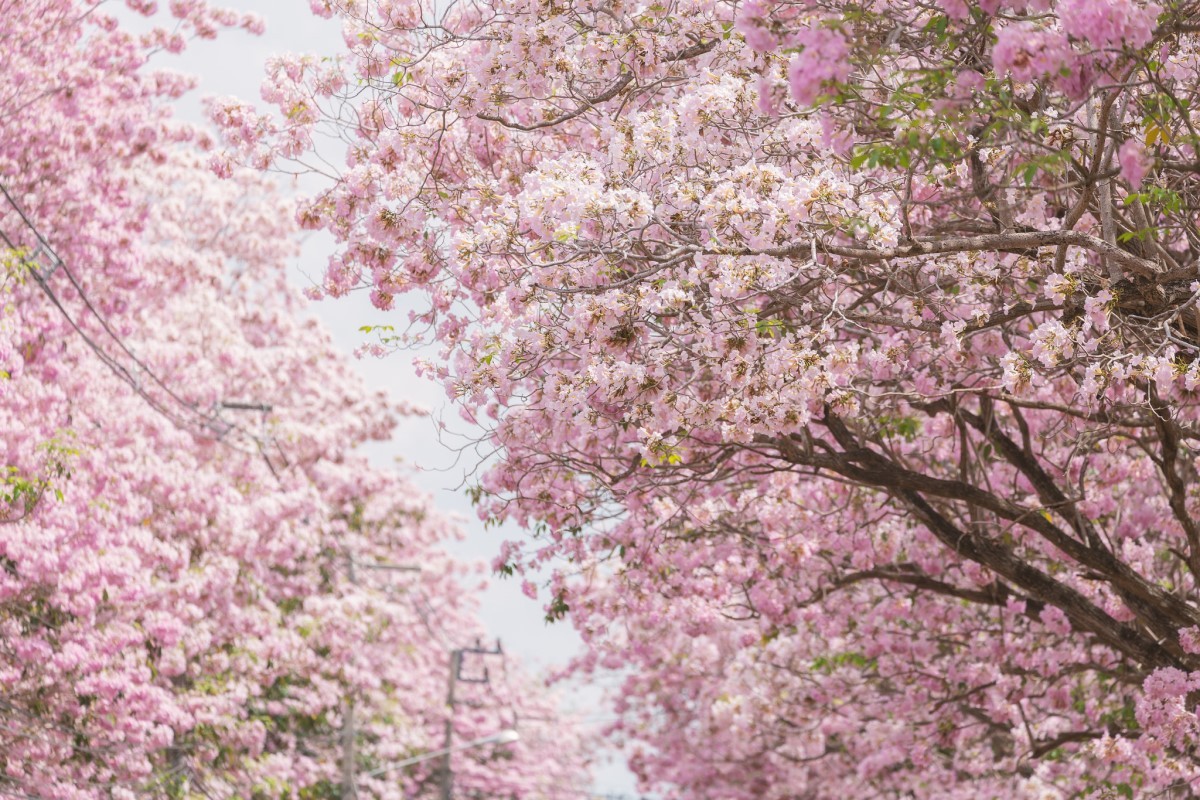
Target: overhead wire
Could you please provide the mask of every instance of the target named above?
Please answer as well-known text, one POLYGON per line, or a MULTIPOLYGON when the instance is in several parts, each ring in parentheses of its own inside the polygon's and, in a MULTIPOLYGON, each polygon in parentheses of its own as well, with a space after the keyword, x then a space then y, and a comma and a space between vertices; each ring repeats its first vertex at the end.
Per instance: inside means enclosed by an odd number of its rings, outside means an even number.
MULTIPOLYGON (((77 292, 81 300, 103 329, 122 351, 156 384, 170 397, 181 406, 195 411, 195 407, 179 395, 130 349, 111 327, 106 319, 95 307, 80 283, 69 268, 11 195, 6 187, 0 182, 0 191, 36 238, 53 262, 51 271, 47 277, 52 276, 54 270, 61 269, 77 292)), ((45 279, 40 279, 39 285, 45 284, 45 279)))
MULTIPOLYGON (((125 367, 110 357, 80 326, 67 310, 54 292, 49 288, 43 275, 31 267, 29 271, 38 285, 74 330, 109 369, 141 395, 153 409, 181 428, 185 424, 150 396, 140 389, 139 382, 125 367)), ((0 238, 11 250, 18 251, 20 250, 4 231, 0 230, 0 238)))
MULTIPOLYGON (((131 388, 147 405, 182 431, 212 439, 238 452, 247 452, 226 439, 228 433, 235 431, 251 441, 275 478, 280 476, 266 450, 273 445, 279 453, 286 467, 291 466, 276 437, 269 436, 265 439, 242 426, 221 417, 219 411, 206 413, 181 396, 126 344, 92 302, 81 283, 2 182, 0 192, 38 243, 37 253, 44 253, 50 261, 49 265, 22 258, 35 283, 76 333, 110 371, 131 388), (86 332, 49 284, 49 280, 59 269, 63 272, 85 306, 106 333, 135 366, 138 373, 143 374, 180 408, 188 414, 182 415, 155 397, 147 390, 139 376, 110 355, 95 339, 86 332), (190 422, 188 416, 194 417, 196 422, 190 422)), ((265 413, 269 406, 244 403, 220 403, 213 407, 234 410, 260 410, 265 413)), ((0 240, 13 252, 19 254, 22 250, 4 230, 0 229, 0 240)))

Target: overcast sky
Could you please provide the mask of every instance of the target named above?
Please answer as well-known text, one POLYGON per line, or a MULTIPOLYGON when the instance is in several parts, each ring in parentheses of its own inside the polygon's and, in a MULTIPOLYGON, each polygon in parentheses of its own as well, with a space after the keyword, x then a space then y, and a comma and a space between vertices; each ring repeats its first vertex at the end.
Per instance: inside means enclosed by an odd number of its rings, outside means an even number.
MULTIPOLYGON (((180 116, 193 121, 202 120, 201 99, 208 95, 232 95, 257 103, 265 58, 284 52, 330 54, 342 47, 339 23, 320 19, 310 13, 307 0, 212 0, 216 4, 261 14, 267 21, 267 34, 257 38, 241 31, 225 31, 214 41, 193 41, 182 55, 159 54, 157 66, 195 74, 200 78, 200 89, 181 101, 180 116)), ((433 494, 441 510, 459 514, 467 539, 449 546, 453 553, 469 560, 491 562, 502 540, 522 535, 514 529, 484 531, 461 488, 464 469, 474 466, 469 453, 460 459, 439 440, 432 420, 422 417, 403 421, 392 442, 370 447, 369 456, 378 466, 392 466, 398 458, 416 470, 414 477, 419 486, 433 494)), ((491 632, 502 639, 505 649, 539 672, 565 664, 581 645, 579 639, 566 622, 547 627, 540 604, 523 596, 517 581, 492 579, 482 598, 481 617, 491 632)), ((384 359, 357 360, 356 369, 372 389, 381 389, 457 421, 458 415, 447 407, 442 388, 416 377, 409 354, 403 353, 384 359)), ((353 350, 365 342, 360 326, 403 322, 403 308, 386 314, 373 309, 363 292, 354 296, 312 304, 312 309, 330 329, 339 348, 351 359, 353 350)), ((304 251, 291 276, 297 285, 306 286, 319 279, 332 246, 331 239, 314 234, 306 240, 304 251)), ((611 717, 597 690, 571 685, 568 689, 570 707, 583 713, 588 726, 599 727, 611 717)), ((620 762, 597 767, 593 789, 599 793, 635 795, 633 777, 620 762)), ((344 154, 334 151, 325 155, 332 161, 344 154)))

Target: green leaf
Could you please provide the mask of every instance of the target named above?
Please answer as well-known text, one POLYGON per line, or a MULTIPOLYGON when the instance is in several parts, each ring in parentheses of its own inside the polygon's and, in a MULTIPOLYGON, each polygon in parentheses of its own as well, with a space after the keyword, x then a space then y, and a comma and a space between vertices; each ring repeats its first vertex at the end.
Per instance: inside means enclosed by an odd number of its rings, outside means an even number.
POLYGON ((545 618, 547 623, 553 623, 561 620, 566 616, 570 609, 562 594, 557 593, 547 608, 547 612, 545 618))

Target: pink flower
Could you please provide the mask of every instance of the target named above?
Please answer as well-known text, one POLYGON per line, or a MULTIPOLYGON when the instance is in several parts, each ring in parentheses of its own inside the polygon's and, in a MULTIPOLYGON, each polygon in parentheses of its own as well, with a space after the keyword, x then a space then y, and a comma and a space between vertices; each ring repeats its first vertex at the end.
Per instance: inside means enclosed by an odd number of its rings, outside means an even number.
POLYGON ((1162 8, 1152 3, 1140 8, 1127 0, 1064 0, 1057 8, 1064 30, 1072 37, 1098 47, 1118 47, 1124 44, 1137 48, 1144 46, 1150 39, 1158 16, 1162 8))
POLYGON ((969 95, 969 93, 983 90, 986 86, 986 81, 983 75, 976 70, 966 69, 956 75, 956 87, 963 96, 969 95))
POLYGON ((1129 183, 1135 189, 1141 185, 1153 162, 1152 158, 1146 151, 1142 144, 1136 140, 1130 139, 1122 144, 1118 152, 1118 159, 1120 166, 1121 177, 1129 183))
POLYGON ((965 0, 939 0, 939 4, 948 17, 952 20, 957 21, 963 21, 969 17, 969 8, 965 0))
POLYGON ((1060 34, 1036 28, 1026 22, 1008 26, 999 31, 993 50, 993 63, 998 77, 1008 73, 1017 81, 1027 81, 1048 74, 1056 74, 1070 67, 1075 55, 1065 37, 1060 34))
POLYGON ((796 33, 795 40, 803 49, 792 58, 788 68, 788 80, 794 98, 802 105, 813 105, 825 84, 844 81, 850 75, 849 45, 841 32, 825 28, 812 27, 796 33))
POLYGON ((765 52, 773 50, 779 45, 778 37, 770 31, 770 21, 765 18, 767 11, 763 3, 756 0, 750 0, 742 6, 735 22, 734 30, 743 36, 750 48, 758 52, 765 52))
POLYGON ((757 81, 758 99, 757 108, 760 113, 766 116, 773 117, 777 117, 779 112, 777 99, 774 94, 774 88, 771 82, 760 76, 757 81))

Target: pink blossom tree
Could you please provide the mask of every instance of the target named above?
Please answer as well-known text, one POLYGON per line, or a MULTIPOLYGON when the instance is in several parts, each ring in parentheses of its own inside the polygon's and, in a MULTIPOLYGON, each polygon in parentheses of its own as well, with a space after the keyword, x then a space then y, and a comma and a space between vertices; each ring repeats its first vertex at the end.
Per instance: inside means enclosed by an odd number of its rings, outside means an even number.
POLYGON ((553 562, 548 615, 569 615, 591 645, 579 668, 629 668, 614 731, 635 743, 633 763, 646 783, 688 798, 1197 796, 1200 683, 1200 540, 1197 454, 1200 372, 1196 99, 1200 69, 1194 4, 1128 0, 872 2, 475 0, 456 3, 316 1, 314 10, 343 17, 348 51, 338 62, 289 57, 272 64, 263 93, 275 116, 230 99, 213 104, 228 144, 216 163, 274 163, 303 153, 324 126, 348 139, 345 172, 299 214, 302 224, 329 230, 343 242, 320 291, 333 297, 365 285, 383 310, 403 291, 428 298, 411 320, 443 343, 444 360, 427 365, 500 458, 480 476, 480 511, 528 524, 534 538, 506 545, 495 566, 506 573, 553 562))
POLYGON ((441 747, 447 720, 456 744, 517 727, 521 742, 463 753, 455 762, 461 796, 561 797, 579 782, 587 759, 574 729, 532 720, 556 717, 553 699, 516 668, 445 706, 450 651, 482 634, 469 593, 479 578, 438 548, 458 533, 405 478, 374 469, 353 451, 357 444, 387 437, 404 408, 365 392, 284 277, 297 248, 288 203, 257 173, 242 169, 223 182, 207 167, 208 135, 171 119, 171 103, 192 81, 151 67, 150 55, 235 24, 255 29, 258 21, 195 2, 173 2, 171 26, 132 36, 96 2, 42 0, 2 4, 0 127, 0 430, 0 795, 50 799, 241 797, 432 797, 439 793, 438 760, 390 771, 388 765, 441 747))

